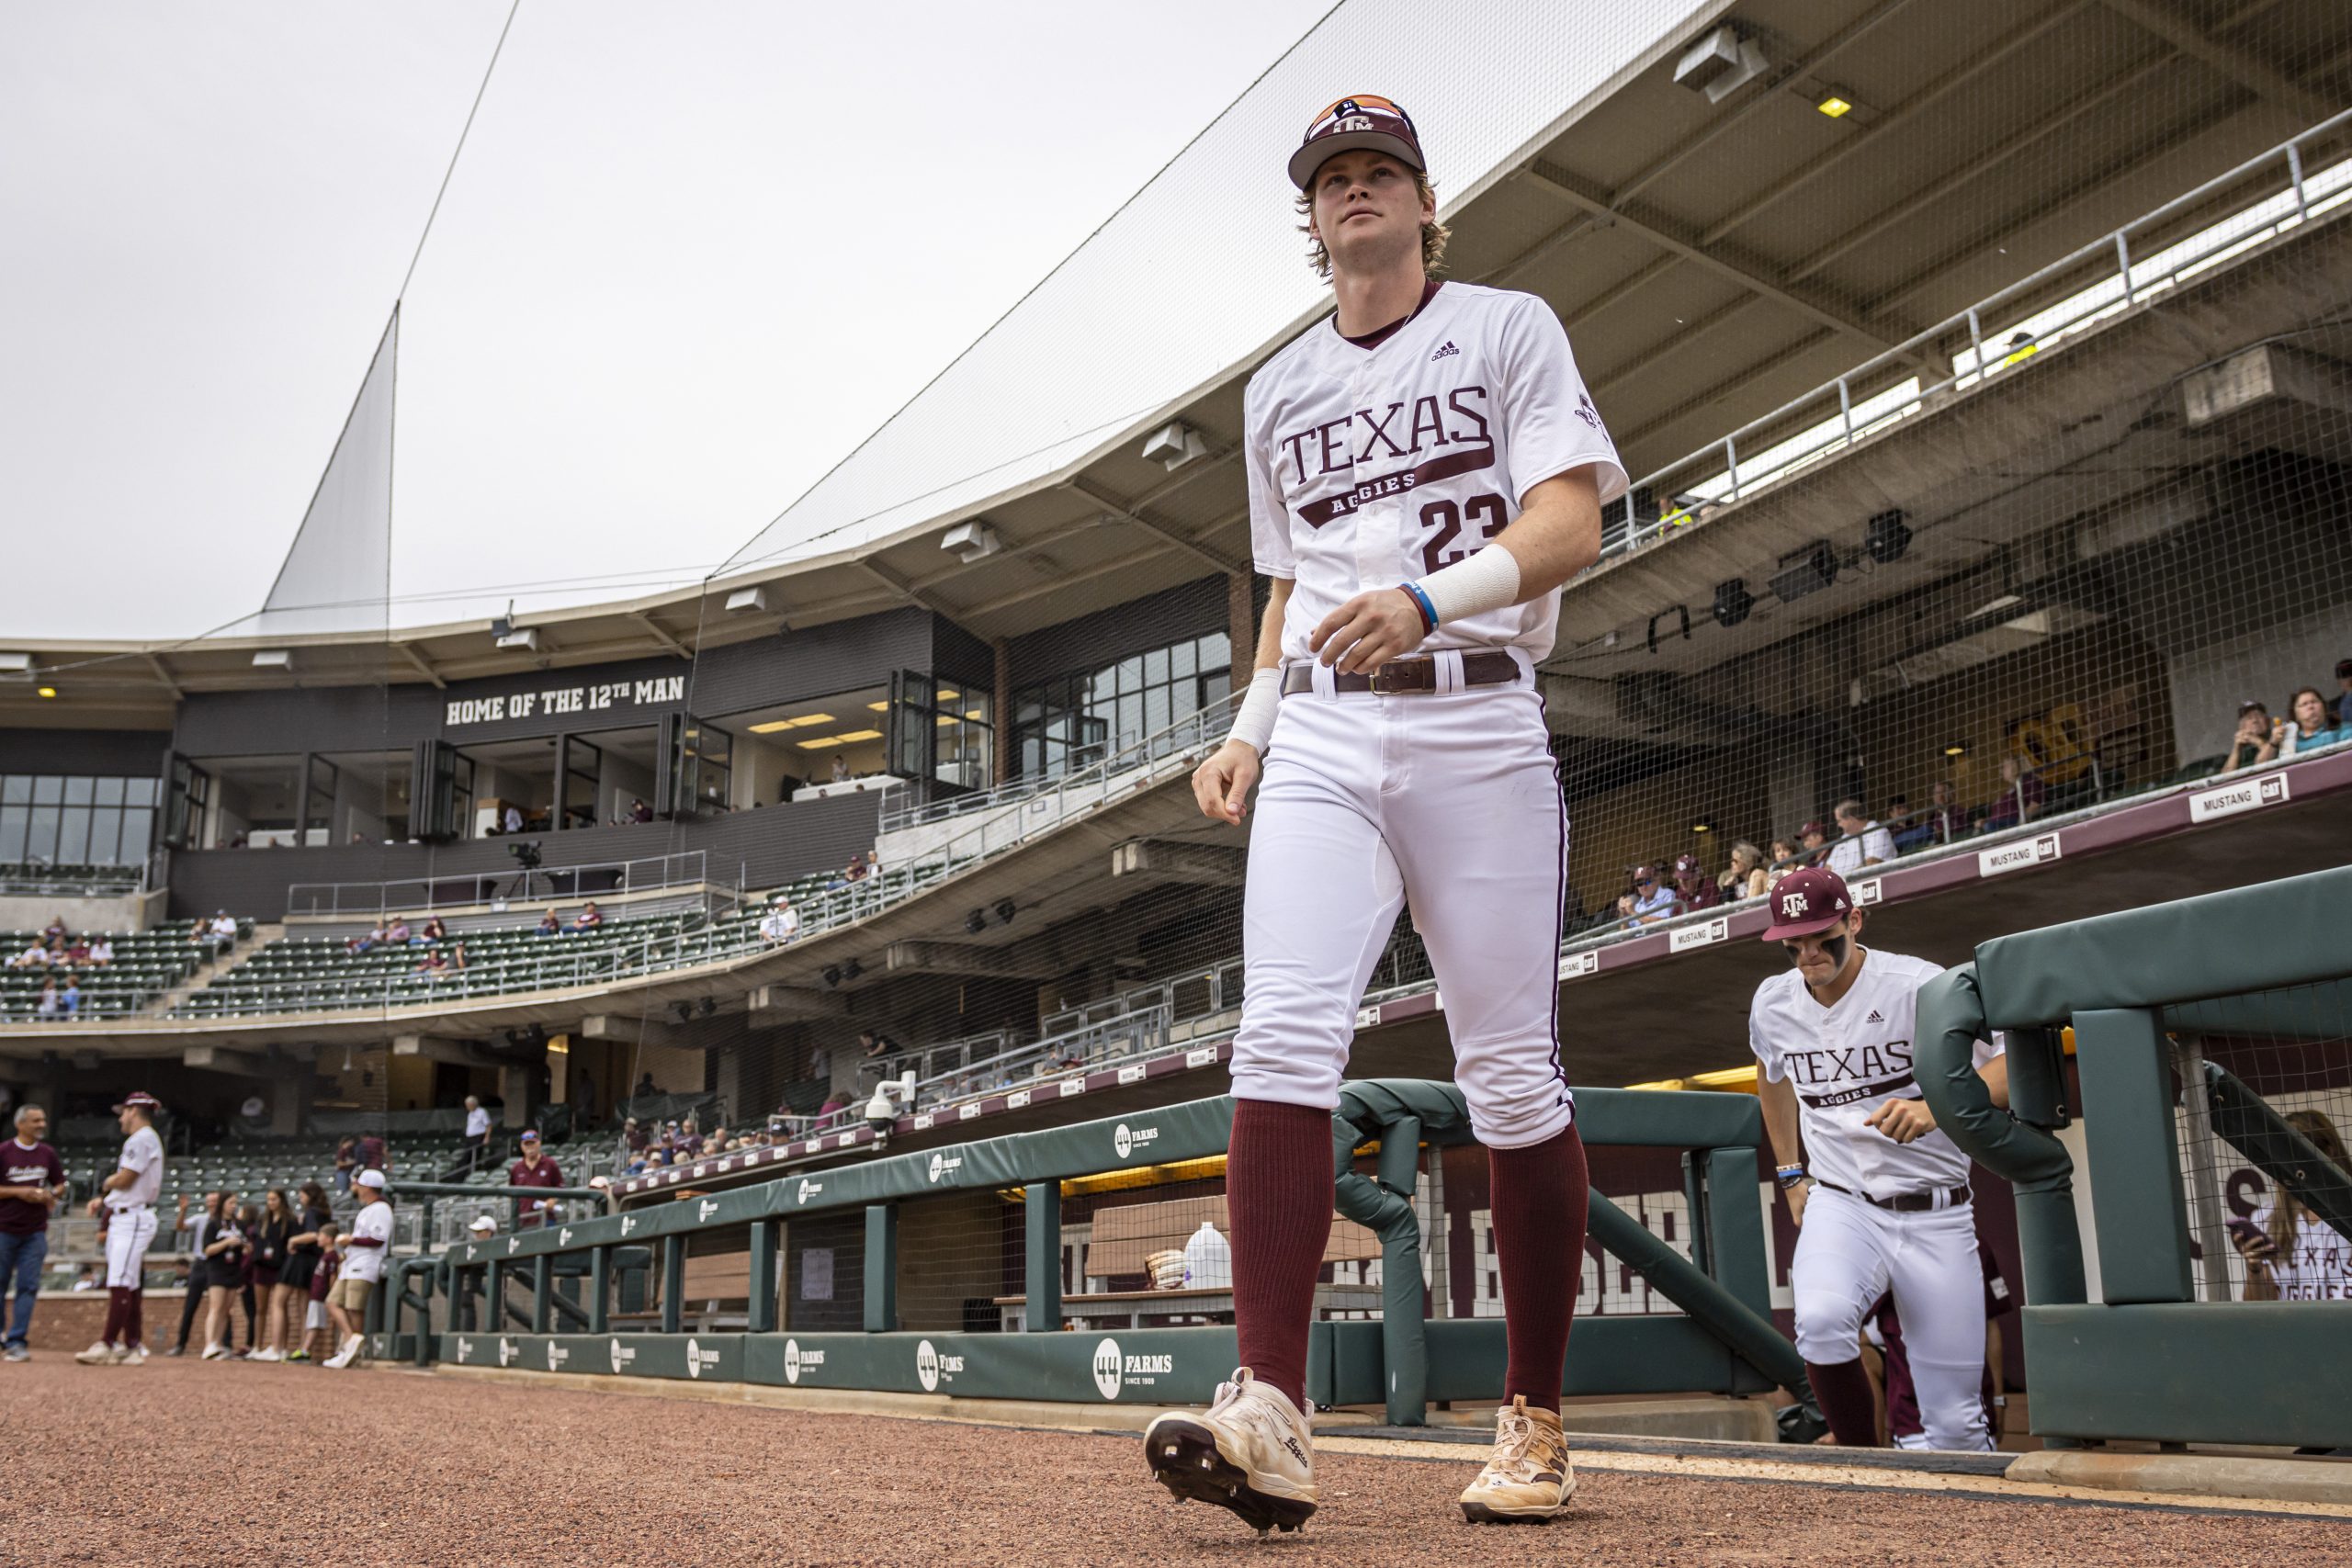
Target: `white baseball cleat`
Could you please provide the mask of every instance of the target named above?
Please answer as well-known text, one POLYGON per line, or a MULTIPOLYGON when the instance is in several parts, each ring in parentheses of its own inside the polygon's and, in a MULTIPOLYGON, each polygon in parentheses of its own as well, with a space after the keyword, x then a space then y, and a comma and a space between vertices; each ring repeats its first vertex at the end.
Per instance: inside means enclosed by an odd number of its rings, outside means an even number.
POLYGON ((149 1355, 143 1345, 131 1346, 121 1354, 118 1364, 128 1366, 144 1366, 148 1360, 149 1355))
POLYGON ((1231 1510, 1262 1535, 1272 1528, 1294 1532, 1315 1512, 1317 1503, 1308 1420, 1283 1392, 1257 1381, 1248 1368, 1240 1368, 1230 1382, 1220 1384, 1207 1413, 1172 1412, 1157 1417, 1147 1429, 1144 1441, 1149 1471, 1178 1500, 1197 1499, 1231 1510))
POLYGON ((77 1354, 74 1359, 77 1362, 86 1365, 116 1365, 123 1359, 123 1352, 104 1342, 100 1342, 77 1354))
POLYGON ((229 1353, 225 1346, 218 1344, 207 1345, 201 1353, 200 1359, 206 1360, 220 1359, 226 1359, 229 1353))
POLYGON ((1490 1460, 1459 1499, 1465 1519, 1474 1523, 1547 1522, 1564 1510, 1577 1485, 1558 1414, 1528 1406, 1523 1394, 1498 1411, 1498 1431, 1490 1460))
POLYGON ((274 1348, 266 1348, 254 1352, 248 1359, 254 1362, 275 1362, 284 1359, 282 1353, 274 1348))
POLYGON ((328 1368, 338 1369, 348 1368, 365 1342, 360 1335, 353 1335, 346 1339, 337 1354, 327 1359, 322 1364, 328 1368))

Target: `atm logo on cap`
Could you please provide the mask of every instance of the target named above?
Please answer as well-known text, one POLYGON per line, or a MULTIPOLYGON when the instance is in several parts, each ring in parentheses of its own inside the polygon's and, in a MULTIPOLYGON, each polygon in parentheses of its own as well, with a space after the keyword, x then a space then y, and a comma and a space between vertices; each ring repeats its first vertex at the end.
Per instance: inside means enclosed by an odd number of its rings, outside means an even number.
POLYGON ((1803 891, 1792 891, 1782 895, 1781 901, 1781 915, 1784 919, 1792 919, 1803 918, 1809 910, 1809 900, 1803 891))

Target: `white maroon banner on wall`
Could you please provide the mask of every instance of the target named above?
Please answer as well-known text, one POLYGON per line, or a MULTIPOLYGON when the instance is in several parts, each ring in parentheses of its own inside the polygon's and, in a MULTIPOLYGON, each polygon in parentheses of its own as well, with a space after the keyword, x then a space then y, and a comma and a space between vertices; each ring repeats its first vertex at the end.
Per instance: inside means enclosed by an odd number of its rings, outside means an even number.
POLYGON ((551 687, 487 698, 450 700, 447 705, 446 728, 548 716, 629 710, 651 706, 669 707, 684 701, 685 676, 677 675, 639 680, 551 687))

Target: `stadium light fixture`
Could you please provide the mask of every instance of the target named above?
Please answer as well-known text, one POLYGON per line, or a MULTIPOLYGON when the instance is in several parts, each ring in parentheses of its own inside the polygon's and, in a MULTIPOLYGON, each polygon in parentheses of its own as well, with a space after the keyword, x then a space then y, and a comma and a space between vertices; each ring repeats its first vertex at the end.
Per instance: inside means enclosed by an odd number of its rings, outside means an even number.
POLYGON ((292 660, 290 649, 266 649, 254 651, 251 658, 252 668, 284 671, 290 671, 292 660))
POLYGON ((1873 561, 1883 565, 1895 562, 1906 552, 1914 533, 1907 525, 1905 513, 1899 507, 1875 513, 1868 522, 1864 542, 1866 551, 1873 561))
POLYGON ((512 629, 502 635, 494 635, 494 646, 501 649, 519 649, 536 651, 539 647, 539 630, 535 627, 512 629))
POLYGON ((1706 834, 1714 830, 1714 824, 1710 820, 1702 818, 1691 823, 1690 830, 1695 834, 1706 834))
POLYGON ((724 608, 728 613, 764 613, 768 606, 764 587, 754 586, 731 592, 726 599, 724 608))
POLYGON ((53 699, 57 697, 58 692, 54 686, 43 685, 37 689, 37 695, 44 699, 53 699))
POLYGON ((940 548, 956 553, 962 564, 970 565, 1002 550, 1002 541, 994 529, 985 521, 976 519, 951 527, 942 536, 940 548))
POLYGON ((1942 749, 1942 754, 1948 758, 1958 758, 1966 755, 1967 748, 1964 742, 1958 740, 1946 742, 1942 749))
POLYGON ((1182 420, 1161 427, 1148 438, 1141 451, 1143 459, 1159 463, 1165 470, 1172 471, 1206 454, 1208 449, 1204 440, 1198 432, 1182 420))
POLYGON ((1815 106, 1818 111, 1825 116, 1834 119, 1842 118, 1850 112, 1854 107, 1850 100, 1833 93, 1823 97, 1815 106))
POLYGON ((1824 539, 1781 558, 1781 570, 1770 580, 1770 592, 1783 603, 1792 603, 1833 584, 1840 566, 1833 547, 1824 539))
POLYGON ((863 973, 862 965, 859 960, 853 957, 842 965, 842 973, 844 979, 854 980, 863 973))
POLYGON ((987 919, 985 912, 978 908, 967 912, 963 924, 967 932, 976 935, 981 934, 986 930, 987 919))
POLYGON ((1712 613, 1719 626, 1728 630, 1743 623, 1752 612, 1755 601, 1743 578, 1734 578, 1718 584, 1714 592, 1712 613))
POLYGON ((1014 918, 1017 907, 1012 899, 1008 897, 998 899, 992 907, 1001 923, 1009 925, 1014 918))
POLYGON ((1727 24, 1716 27, 1686 50, 1675 67, 1673 80, 1677 85, 1704 95, 1711 104, 1720 104, 1735 91, 1763 74, 1770 63, 1760 45, 1754 39, 1742 39, 1736 27, 1727 24))
POLYGON ((33 656, 26 652, 0 652, 0 675, 29 676, 33 670, 33 656))

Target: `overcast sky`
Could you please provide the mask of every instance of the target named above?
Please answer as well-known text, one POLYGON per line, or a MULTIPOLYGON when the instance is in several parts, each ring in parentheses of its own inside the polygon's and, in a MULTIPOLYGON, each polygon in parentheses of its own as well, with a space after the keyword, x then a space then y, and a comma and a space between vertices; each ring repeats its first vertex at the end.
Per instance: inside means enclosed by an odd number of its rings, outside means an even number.
MULTIPOLYGON (((1199 0, 1181 10, 1038 0, 995 7, 525 0, 402 311, 392 623, 441 620, 430 594, 604 577, 615 597, 697 577, 735 550, 1051 268, 1315 22, 1331 0, 1199 0)), ((186 637, 259 609, 344 423, 507 9, 505 0, 404 0, 402 5, 0 1, 0 524, 20 569, 0 609, 5 637, 186 637)))

